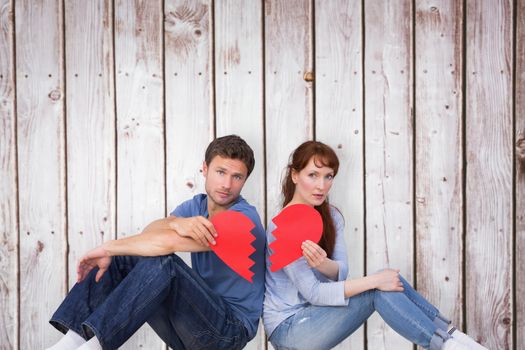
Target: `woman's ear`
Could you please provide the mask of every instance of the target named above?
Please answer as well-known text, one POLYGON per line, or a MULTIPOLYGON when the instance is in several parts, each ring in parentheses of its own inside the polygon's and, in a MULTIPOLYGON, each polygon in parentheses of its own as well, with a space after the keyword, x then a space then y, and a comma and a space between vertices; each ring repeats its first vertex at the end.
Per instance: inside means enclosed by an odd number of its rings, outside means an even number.
POLYGON ((296 184, 297 184, 298 180, 298 172, 296 170, 292 169, 291 170, 291 178, 293 183, 296 184))

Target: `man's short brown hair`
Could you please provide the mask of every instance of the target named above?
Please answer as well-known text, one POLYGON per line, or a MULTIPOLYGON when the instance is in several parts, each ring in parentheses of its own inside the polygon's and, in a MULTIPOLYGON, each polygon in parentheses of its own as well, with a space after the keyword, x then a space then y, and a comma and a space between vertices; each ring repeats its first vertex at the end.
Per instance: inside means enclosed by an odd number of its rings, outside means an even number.
POLYGON ((242 138, 236 135, 229 135, 220 137, 211 142, 207 148, 205 154, 205 161, 207 166, 209 166, 213 158, 218 155, 224 158, 237 159, 244 163, 248 171, 247 175, 249 176, 254 168, 255 162, 253 150, 251 148, 242 138))

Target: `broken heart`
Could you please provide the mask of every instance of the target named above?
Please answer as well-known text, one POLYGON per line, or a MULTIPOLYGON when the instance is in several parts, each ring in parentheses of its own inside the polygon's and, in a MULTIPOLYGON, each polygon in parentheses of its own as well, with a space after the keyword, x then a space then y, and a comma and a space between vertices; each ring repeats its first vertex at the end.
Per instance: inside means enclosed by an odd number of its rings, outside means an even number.
POLYGON ((252 278, 254 274, 249 268, 256 263, 248 257, 256 250, 251 244, 256 238, 250 231, 256 226, 249 218, 240 212, 230 210, 216 214, 211 220, 218 234, 215 245, 210 245, 210 247, 222 261, 237 273, 248 281, 253 283, 252 278))
POLYGON ((302 204, 295 204, 287 207, 280 212, 277 216, 272 219, 277 228, 272 232, 275 239, 268 247, 273 251, 269 258, 272 263, 270 269, 273 273, 298 259, 302 256, 301 244, 306 240, 310 240, 316 243, 320 240, 323 228, 323 223, 319 212, 312 207, 302 204))

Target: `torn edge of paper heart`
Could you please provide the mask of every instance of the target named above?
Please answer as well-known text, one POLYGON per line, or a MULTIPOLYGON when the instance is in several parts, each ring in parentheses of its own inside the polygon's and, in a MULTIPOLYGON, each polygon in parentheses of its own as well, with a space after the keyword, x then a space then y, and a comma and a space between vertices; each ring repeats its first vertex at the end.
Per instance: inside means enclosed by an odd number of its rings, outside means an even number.
POLYGON ((272 254, 268 257, 271 263, 270 271, 275 272, 279 270, 298 259, 302 256, 302 251, 301 246, 296 244, 297 242, 289 233, 290 231, 295 232, 299 232, 301 227, 306 220, 312 227, 320 224, 322 234, 322 219, 319 212, 310 206, 302 204, 295 204, 283 209, 284 210, 271 220, 276 226, 272 233, 275 240, 267 246, 272 250, 272 254), (286 232, 282 232, 285 225, 286 232))
POLYGON ((250 257, 256 250, 252 243, 256 240, 255 235, 251 233, 251 230, 257 226, 245 215, 239 212, 233 210, 217 214, 212 221, 216 227, 219 237, 217 240, 217 245, 211 248, 225 264, 235 272, 248 281, 252 283, 254 274, 250 269, 255 263, 250 257), (235 226, 240 229, 241 235, 237 235, 237 239, 238 239, 235 252, 229 250, 225 251, 218 249, 221 242, 221 233, 223 225, 228 225, 226 219, 229 221, 235 220, 235 226), (235 259, 232 261, 232 257, 235 259))

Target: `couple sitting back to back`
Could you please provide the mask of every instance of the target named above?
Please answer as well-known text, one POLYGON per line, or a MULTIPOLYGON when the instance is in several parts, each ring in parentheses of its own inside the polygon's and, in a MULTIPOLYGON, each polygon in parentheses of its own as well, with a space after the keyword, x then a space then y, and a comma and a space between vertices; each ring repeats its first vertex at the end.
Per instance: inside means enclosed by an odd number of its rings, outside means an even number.
POLYGON ((305 241, 302 245, 303 256, 279 271, 270 273, 268 257, 272 252, 265 247, 274 240, 272 233, 275 227, 271 222, 266 235, 256 210, 239 194, 255 165, 253 151, 245 141, 235 134, 215 139, 207 148, 203 165, 206 193, 197 195, 176 207, 168 217, 151 222, 137 235, 106 242, 88 252, 80 261, 77 268, 77 282, 51 318, 50 323, 65 335, 50 350, 73 349, 117 349, 146 322, 173 349, 241 349, 256 335, 259 321, 262 315, 266 332, 275 349, 330 349, 352 334, 375 310, 397 332, 415 344, 432 349, 486 349, 457 329, 401 277, 398 270, 388 269, 357 279, 348 279, 347 255, 344 240, 344 220, 339 211, 328 203, 328 195, 340 164, 335 153, 329 146, 317 141, 306 141, 292 153, 283 184, 283 208, 295 204, 305 204, 318 210, 323 220, 323 233, 319 242, 305 241), (210 250, 218 236, 210 220, 214 215, 227 210, 239 211, 256 224, 251 233, 256 237, 252 244, 256 251, 249 257, 254 261, 252 283, 235 273, 210 250), (191 268, 174 253, 191 252, 191 268))

